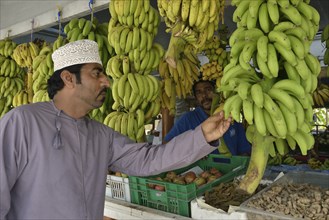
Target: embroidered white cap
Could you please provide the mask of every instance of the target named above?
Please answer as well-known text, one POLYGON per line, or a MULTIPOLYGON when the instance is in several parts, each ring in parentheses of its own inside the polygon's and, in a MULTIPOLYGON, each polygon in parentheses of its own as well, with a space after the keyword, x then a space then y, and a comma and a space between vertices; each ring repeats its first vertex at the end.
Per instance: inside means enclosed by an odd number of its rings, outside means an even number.
POLYGON ((56 71, 66 67, 78 64, 91 63, 98 63, 102 65, 102 64, 98 50, 98 44, 94 41, 84 39, 86 40, 80 40, 69 43, 59 48, 53 52, 52 57, 54 64, 54 71, 56 71))

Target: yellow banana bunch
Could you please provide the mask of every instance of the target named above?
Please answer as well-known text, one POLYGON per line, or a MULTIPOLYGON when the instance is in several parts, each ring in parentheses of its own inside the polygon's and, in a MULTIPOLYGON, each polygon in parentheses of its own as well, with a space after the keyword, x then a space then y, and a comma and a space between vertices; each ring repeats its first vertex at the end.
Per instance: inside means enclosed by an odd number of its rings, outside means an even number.
POLYGON ((5 56, 3 57, 8 57, 12 56, 12 54, 17 45, 15 42, 8 38, 5 39, 0 41, 0 55, 5 56))
POLYGON ((176 84, 169 78, 167 79, 162 81, 161 86, 161 91, 162 91, 160 96, 161 102, 161 107, 164 108, 168 109, 170 115, 175 116, 176 110, 176 89, 172 89, 172 87, 176 84))
POLYGON ((313 93, 312 95, 313 99, 315 105, 321 107, 325 106, 326 105, 324 104, 329 102, 329 86, 321 83, 316 89, 313 93))
POLYGON ((206 63, 201 66, 200 70, 202 75, 202 79, 205 80, 215 80, 222 77, 222 67, 221 65, 216 62, 218 61, 211 61, 213 62, 206 63))
MULTIPOLYGON (((177 68, 175 68, 171 67, 168 63, 164 61, 160 61, 159 68, 159 73, 163 80, 168 82, 169 80, 173 79, 174 85, 172 89, 175 89, 177 97, 182 98, 186 98, 188 94, 192 94, 192 87, 194 82, 198 80, 199 74, 199 70, 197 64, 193 63, 189 57, 183 54, 180 59, 177 60, 177 68)), ((167 92, 168 97, 170 97, 169 92, 167 92)), ((169 83, 165 83, 165 85, 169 85, 169 83)), ((170 91, 171 89, 167 89, 165 90, 170 91)), ((169 86, 165 86, 166 89, 169 86)))
POLYGON ((39 46, 36 44, 32 42, 28 42, 30 43, 24 43, 20 44, 15 48, 13 52, 12 57, 20 67, 32 67, 33 59, 39 54, 40 50, 39 46))
POLYGON ((223 68, 228 64, 230 56, 230 52, 225 50, 226 46, 225 42, 220 42, 218 37, 215 34, 214 37, 212 41, 207 41, 205 48, 202 50, 206 53, 205 54, 209 60, 209 62, 215 61, 223 68))
POLYGON ((12 103, 13 107, 17 107, 22 105, 30 103, 28 101, 28 93, 26 91, 22 90, 14 96, 13 99, 12 103))
POLYGON ((218 28, 218 24, 221 19, 223 14, 223 10, 224 2, 219 0, 200 1, 196 0, 175 0, 171 1, 161 0, 157 2, 160 14, 164 19, 166 25, 173 34, 173 35, 182 37, 188 42, 192 44, 198 48, 202 47, 207 39, 210 39, 218 28), (194 36, 191 38, 192 34, 194 36))

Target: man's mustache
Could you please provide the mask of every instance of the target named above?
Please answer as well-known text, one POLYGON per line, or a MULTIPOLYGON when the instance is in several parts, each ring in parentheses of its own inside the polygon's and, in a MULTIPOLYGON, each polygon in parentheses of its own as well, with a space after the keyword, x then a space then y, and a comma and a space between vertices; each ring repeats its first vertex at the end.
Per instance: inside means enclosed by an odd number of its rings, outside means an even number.
POLYGON ((102 95, 102 93, 107 93, 107 88, 102 89, 99 93, 98 96, 102 95))
POLYGON ((210 99, 206 99, 201 102, 202 106, 205 102, 212 102, 212 100, 210 99))

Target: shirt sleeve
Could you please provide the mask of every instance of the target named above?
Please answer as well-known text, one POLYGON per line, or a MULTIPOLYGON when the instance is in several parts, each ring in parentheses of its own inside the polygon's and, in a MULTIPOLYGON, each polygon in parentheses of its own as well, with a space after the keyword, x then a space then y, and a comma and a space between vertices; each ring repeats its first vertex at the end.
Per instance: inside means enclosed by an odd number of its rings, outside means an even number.
MULTIPOLYGON (((179 135, 166 144, 158 145, 150 145, 146 143, 133 143, 124 145, 120 148, 114 146, 112 152, 114 161, 110 166, 110 170, 123 172, 129 175, 140 176, 146 176, 155 175, 160 173, 185 167, 207 155, 211 152, 216 149, 206 141, 200 126, 199 125, 196 129, 187 131, 180 135, 179 135)), ((114 145, 121 145, 122 143, 117 142, 121 140, 114 137, 114 145)))
POLYGON ((11 111, 5 115, 1 118, 0 123, 0 196, 0 219, 5 219, 7 214, 10 209, 11 198, 10 193, 11 190, 15 184, 16 180, 22 171, 27 161, 26 154, 27 156, 26 142, 26 138, 25 133, 30 131, 27 131, 24 125, 24 119, 19 115, 19 111, 11 111))
POLYGON ((178 135, 185 132, 185 131, 190 130, 190 126, 188 120, 187 114, 181 116, 181 118, 175 123, 171 129, 167 134, 164 139, 167 143, 169 141, 178 135))

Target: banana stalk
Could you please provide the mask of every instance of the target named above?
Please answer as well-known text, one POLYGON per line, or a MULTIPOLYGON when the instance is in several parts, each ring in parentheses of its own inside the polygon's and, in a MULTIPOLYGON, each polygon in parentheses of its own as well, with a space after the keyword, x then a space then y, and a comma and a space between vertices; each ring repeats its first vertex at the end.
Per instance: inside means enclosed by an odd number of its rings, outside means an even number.
POLYGON ((27 77, 27 85, 26 89, 27 87, 28 99, 29 103, 32 103, 33 101, 33 76, 32 78, 33 74, 31 66, 28 70, 27 77))
POLYGON ((169 44, 168 49, 165 55, 165 59, 168 64, 174 68, 177 68, 176 63, 176 62, 179 58, 180 54, 184 51, 184 48, 186 44, 186 42, 184 39, 180 37, 175 37, 172 33, 169 44))
POLYGON ((269 152, 268 148, 269 148, 275 139, 274 137, 270 136, 263 136, 256 131, 255 131, 253 136, 251 156, 250 157, 250 161, 248 166, 247 171, 244 177, 241 181, 238 187, 239 190, 242 190, 246 192, 250 195, 254 193, 260 183, 266 168, 269 152))
POLYGON ((216 93, 214 93, 213 96, 211 107, 210 114, 213 115, 215 111, 219 106, 221 103, 221 98, 220 94, 216 93))

